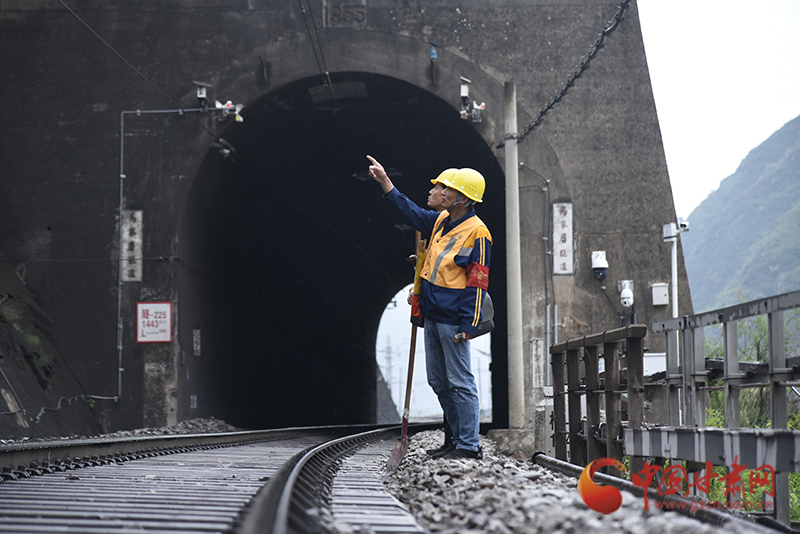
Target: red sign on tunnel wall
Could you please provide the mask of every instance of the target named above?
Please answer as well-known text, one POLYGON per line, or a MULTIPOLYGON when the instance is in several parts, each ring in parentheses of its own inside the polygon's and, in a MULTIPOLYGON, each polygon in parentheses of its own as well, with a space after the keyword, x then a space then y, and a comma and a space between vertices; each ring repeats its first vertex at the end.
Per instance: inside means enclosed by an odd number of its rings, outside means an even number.
POLYGON ((137 343, 167 343, 171 342, 172 324, 172 302, 137 302, 137 343))

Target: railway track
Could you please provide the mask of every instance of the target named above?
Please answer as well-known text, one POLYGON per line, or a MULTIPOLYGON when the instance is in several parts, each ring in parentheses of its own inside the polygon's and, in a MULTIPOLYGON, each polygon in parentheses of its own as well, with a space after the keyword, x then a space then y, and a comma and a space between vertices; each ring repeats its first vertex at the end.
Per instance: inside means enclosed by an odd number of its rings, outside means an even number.
POLYGON ((357 531, 360 525, 371 524, 376 532, 423 532, 403 507, 383 490, 379 470, 382 456, 394 446, 400 428, 330 427, 264 431, 117 439, 92 439, 0 445, 0 460, 3 482, 0 486, 0 533, 106 532, 111 533, 182 533, 329 532, 336 526, 357 531))
MULTIPOLYGON (((125 534, 130 533, 223 533, 227 534, 359 532, 420 534, 426 532, 408 510, 384 489, 382 468, 399 435, 399 427, 320 427, 313 428, 118 439, 92 439, 0 445, 0 522, 0 533, 49 533, 72 532, 125 534)), ((508 465, 506 461, 491 460, 468 468, 484 482, 471 491, 469 478, 449 488, 448 478, 460 479, 464 465, 443 463, 425 477, 426 484, 441 478, 440 492, 448 499, 463 491, 462 500, 474 501, 475 496, 465 497, 469 492, 491 487, 485 498, 507 501, 509 519, 528 506, 536 516, 537 500, 546 502, 553 490, 557 501, 544 507, 567 506, 566 522, 580 524, 584 508, 564 504, 563 485, 541 484, 517 496, 512 489, 520 484, 519 471, 511 466, 510 475, 495 479, 508 465), (510 491, 504 498, 499 486, 510 491)), ((759 525, 723 513, 690 513, 691 517, 716 525, 728 532, 776 532, 759 525)), ((575 477, 581 468, 538 454, 532 463, 575 477)), ((423 447, 410 454, 409 465, 429 462, 423 447)), ((636 493, 622 481, 598 475, 603 483, 636 493)), ((441 512, 459 514, 450 499, 441 512)), ((642 528, 647 528, 647 518, 641 518, 638 510, 633 513, 642 528)), ((436 425, 415 425, 416 432, 436 425)), ((584 519, 586 525, 597 523, 596 518, 584 519)), ((650 490, 653 502, 660 497, 650 490)), ((475 523, 483 509, 476 509, 475 523)))

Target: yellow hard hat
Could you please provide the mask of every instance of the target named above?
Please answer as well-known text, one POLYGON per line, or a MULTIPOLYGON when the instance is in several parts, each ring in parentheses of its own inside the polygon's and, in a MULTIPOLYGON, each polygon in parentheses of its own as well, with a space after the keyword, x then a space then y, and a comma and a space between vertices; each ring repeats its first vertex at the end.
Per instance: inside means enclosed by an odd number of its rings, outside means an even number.
POLYGON ((457 173, 458 169, 454 168, 448 168, 440 173, 436 178, 431 180, 431 183, 435 184, 437 183, 441 183, 446 186, 448 186, 448 181, 457 173))
POLYGON ((436 179, 448 187, 452 188, 461 193, 469 199, 480 203, 485 190, 485 180, 481 173, 471 168, 462 168, 444 179, 440 180, 436 179))

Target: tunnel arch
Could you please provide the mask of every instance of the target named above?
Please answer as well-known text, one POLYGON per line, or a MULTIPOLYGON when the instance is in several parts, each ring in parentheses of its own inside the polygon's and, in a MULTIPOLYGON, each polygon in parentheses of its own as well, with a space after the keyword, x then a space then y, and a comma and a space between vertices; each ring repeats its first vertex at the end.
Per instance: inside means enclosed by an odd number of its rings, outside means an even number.
POLYGON ((385 164, 397 188, 422 205, 430 184, 428 180, 445 167, 475 167, 487 177, 486 201, 477 210, 495 235, 490 286, 498 316, 492 347, 493 404, 498 415, 506 412, 505 316, 504 182, 502 169, 486 142, 471 123, 460 119, 457 110, 441 98, 408 82, 381 74, 350 71, 331 74, 333 92, 317 75, 295 80, 262 95, 244 109, 244 123, 227 129, 224 138, 235 150, 223 158, 214 146, 203 159, 187 198, 179 231, 179 337, 187 372, 179 378, 180 399, 195 399, 199 411, 247 428, 298 425, 366 423, 375 421, 376 370, 375 353, 377 329, 384 307, 414 274, 406 259, 413 248, 413 230, 401 224, 366 173, 368 153, 385 164))

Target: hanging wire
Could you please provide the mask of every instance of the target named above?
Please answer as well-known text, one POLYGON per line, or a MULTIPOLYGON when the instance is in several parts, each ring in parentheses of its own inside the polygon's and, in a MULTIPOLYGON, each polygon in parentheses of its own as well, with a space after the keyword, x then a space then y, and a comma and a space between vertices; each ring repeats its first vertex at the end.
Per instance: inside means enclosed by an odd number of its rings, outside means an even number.
MULTIPOLYGON (((631 0, 623 0, 621 4, 619 5, 615 14, 592 46, 589 51, 575 71, 559 91, 539 112, 539 113, 532 123, 520 134, 508 135, 506 139, 516 139, 517 143, 521 143, 529 133, 533 131, 543 120, 548 111, 561 101, 569 89, 584 72, 589 67, 589 63, 596 57, 599 51, 605 44, 607 37, 617 29, 624 19, 625 14, 630 4, 631 0)), ((498 144, 497 148, 501 148, 505 142, 498 144)))
POLYGON ((30 423, 39 424, 42 417, 46 411, 59 411, 62 407, 62 402, 65 401, 70 405, 73 401, 90 399, 97 400, 116 400, 116 397, 109 397, 83 394, 72 396, 61 396, 58 400, 55 408, 47 407, 40 408, 37 414, 33 416, 24 408, 21 400, 14 389, 12 384, 8 377, 0 366, 0 371, 14 398, 17 404, 21 408, 11 411, 0 412, 0 416, 9 415, 24 415, 30 423))
MULTIPOLYGON (((154 89, 176 108, 181 108, 181 106, 162 90, 124 57, 101 36, 96 31, 62 0, 58 0, 61 5, 66 9, 85 27, 96 37, 124 63, 129 67, 149 85, 154 89)), ((218 141, 220 140, 219 136, 206 127, 193 117, 189 115, 184 114, 182 115, 187 116, 197 125, 218 141)))
POLYGON ((43 415, 48 411, 60 411, 63 407, 62 403, 66 401, 69 406, 76 401, 82 400, 86 401, 91 400, 118 400, 117 397, 109 396, 86 395, 82 394, 81 395, 69 396, 63 396, 58 399, 56 407, 42 407, 34 417, 31 413, 24 409, 13 411, 0 412, 0 416, 24 415, 30 423, 39 424, 43 415))
POLYGON ((323 80, 330 92, 335 105, 336 99, 331 78, 325 60, 320 38, 312 9, 308 0, 306 2, 314 30, 314 35, 316 38, 316 43, 311 33, 306 16, 306 6, 303 5, 302 0, 298 0, 299 5, 302 13, 307 35, 308 35, 320 73, 323 77, 323 80), (317 48, 319 51, 319 57, 317 53, 317 48))
POLYGON ((307 19, 306 18, 306 7, 303 5, 302 0, 298 0, 299 7, 302 13, 307 35, 308 35, 319 71, 320 71, 320 74, 324 74, 324 70, 321 63, 314 40, 311 34, 307 19))

